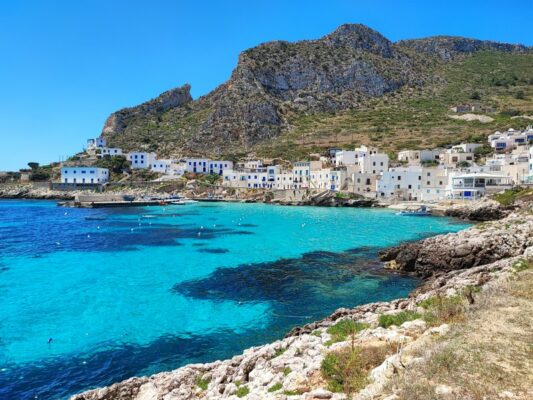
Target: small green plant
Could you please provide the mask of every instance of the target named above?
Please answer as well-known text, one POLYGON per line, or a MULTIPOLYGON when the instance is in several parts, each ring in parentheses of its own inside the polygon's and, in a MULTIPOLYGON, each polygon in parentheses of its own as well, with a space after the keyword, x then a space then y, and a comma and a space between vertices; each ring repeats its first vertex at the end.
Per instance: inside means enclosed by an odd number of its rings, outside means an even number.
POLYGON ((198 377, 196 380, 196 385, 201 389, 204 391, 207 390, 208 386, 210 382, 210 379, 203 379, 202 377, 198 377))
MULTIPOLYGON (((454 296, 437 296, 431 297, 419 303, 419 305, 427 310, 423 317, 425 321, 432 325, 440 324, 446 322, 451 322, 460 320, 463 318, 465 309, 463 296, 456 295, 454 296)), ((473 303, 473 297, 472 292, 468 292, 470 297, 473 303)))
POLYGON ((365 329, 369 328, 369 324, 358 322, 349 319, 338 321, 335 325, 328 327, 327 332, 331 335, 331 339, 332 340, 328 341, 329 345, 346 340, 348 336, 353 335, 365 329))
POLYGON ((291 368, 287 366, 287 368, 286 366, 283 370, 283 374, 284 376, 288 376, 292 371, 292 369, 291 368))
POLYGON ((404 322, 413 320, 418 319, 422 317, 422 315, 413 311, 403 311, 396 314, 384 314, 380 315, 379 320, 379 327, 387 328, 393 325, 399 326, 403 324, 404 322))
POLYGON ((321 331, 317 330, 316 330, 311 333, 312 335, 317 337, 321 337, 321 331))
POLYGON ((518 188, 509 189, 502 192, 494 195, 493 198, 503 206, 509 206, 515 203, 515 201, 521 197, 533 194, 533 189, 526 189, 518 187, 518 188))
POLYGON ((247 396, 249 393, 250 392, 248 387, 244 386, 242 386, 238 388, 238 389, 235 393, 236 396, 240 398, 247 396))
POLYGON ((299 391, 293 390, 284 390, 283 393, 284 395, 289 396, 293 396, 303 394, 299 391))
POLYGON ((281 355, 287 351, 287 348, 279 348, 275 350, 275 353, 273 358, 275 358, 281 355))
POLYGON ((528 269, 532 267, 532 262, 522 258, 516 260, 512 265, 513 270, 517 272, 520 272, 528 269))
POLYGON ((278 382, 278 383, 275 384, 269 388, 268 387, 268 392, 272 393, 273 392, 280 390, 283 386, 282 384, 278 382))

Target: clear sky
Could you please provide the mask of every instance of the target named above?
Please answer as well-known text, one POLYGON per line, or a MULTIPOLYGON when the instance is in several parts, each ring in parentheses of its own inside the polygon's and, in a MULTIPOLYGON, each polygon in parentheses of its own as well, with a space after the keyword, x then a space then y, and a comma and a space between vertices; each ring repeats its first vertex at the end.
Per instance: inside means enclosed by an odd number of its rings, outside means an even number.
POLYGON ((266 41, 281 39, 291 41, 321 37, 343 23, 363 23, 379 31, 393 41, 441 34, 454 35, 533 45, 533 32, 528 25, 533 14, 533 1, 423 0, 404 1, 400 0, 271 0, 263 1, 243 0, 209 1, 195 0, 7 0, 0 3, 0 170, 14 170, 25 166, 28 161, 49 162, 58 160, 81 150, 87 138, 98 136, 106 118, 111 112, 146 101, 171 88, 190 82, 194 98, 208 92, 227 79, 236 63, 240 51, 266 41))

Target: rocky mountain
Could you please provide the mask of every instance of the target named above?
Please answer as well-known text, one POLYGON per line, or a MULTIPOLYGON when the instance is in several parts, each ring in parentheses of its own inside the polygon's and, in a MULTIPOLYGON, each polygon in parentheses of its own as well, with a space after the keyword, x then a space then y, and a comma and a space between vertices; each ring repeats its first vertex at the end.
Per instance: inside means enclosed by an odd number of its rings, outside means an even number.
POLYGON ((146 103, 113 113, 106 121, 102 134, 111 145, 120 146, 127 150, 137 148, 155 150, 164 155, 183 153, 217 155, 247 151, 276 140, 294 128, 292 122, 297 116, 326 114, 331 115, 359 109, 373 99, 404 90, 418 91, 442 81, 434 72, 434 66, 444 63, 454 62, 467 54, 483 50, 491 50, 513 54, 531 53, 531 49, 526 47, 460 38, 444 37, 404 41, 393 43, 376 31, 362 25, 346 24, 320 39, 290 43, 283 41, 268 42, 240 53, 238 63, 229 80, 205 96, 192 101, 189 85, 171 90, 146 103))

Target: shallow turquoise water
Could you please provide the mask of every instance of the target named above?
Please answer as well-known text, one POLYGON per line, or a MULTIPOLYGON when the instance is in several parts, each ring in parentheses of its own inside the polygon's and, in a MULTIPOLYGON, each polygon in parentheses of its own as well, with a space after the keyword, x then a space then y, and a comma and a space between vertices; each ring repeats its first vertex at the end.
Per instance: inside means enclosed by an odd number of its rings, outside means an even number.
POLYGON ((336 308, 404 296, 417 284, 417 280, 403 276, 383 274, 376 262, 376 250, 400 242, 434 234, 459 230, 467 226, 445 218, 419 218, 399 217, 389 210, 288 207, 248 204, 201 203, 192 205, 127 209, 88 210, 59 208, 52 202, 22 201, 0 201, 0 398, 61 398, 76 392, 129 377, 174 368, 189 362, 207 361, 227 357, 248 347, 282 337, 290 328, 325 316, 336 308))

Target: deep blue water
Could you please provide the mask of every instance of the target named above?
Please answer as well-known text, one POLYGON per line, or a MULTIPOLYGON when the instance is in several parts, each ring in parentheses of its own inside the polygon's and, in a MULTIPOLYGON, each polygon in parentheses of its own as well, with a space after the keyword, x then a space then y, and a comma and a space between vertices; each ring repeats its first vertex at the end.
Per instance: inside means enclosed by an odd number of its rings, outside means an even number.
POLYGON ((282 207, 254 204, 199 203, 194 205, 121 209, 65 209, 47 201, 0 201, 0 399, 64 398, 78 392, 134 376, 169 370, 191 362, 205 362, 230 357, 248 347, 281 338, 290 328, 324 317, 337 308, 404 296, 418 284, 417 280, 405 276, 385 274, 375 256, 380 248, 434 234, 459 230, 467 226, 445 218, 399 218, 391 210, 294 207, 282 207))

